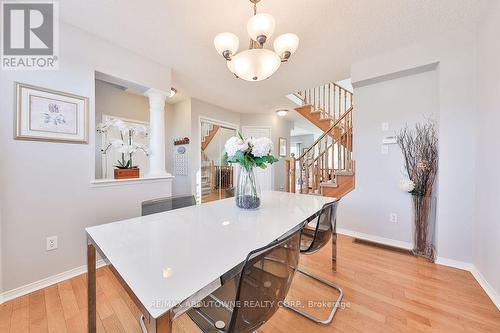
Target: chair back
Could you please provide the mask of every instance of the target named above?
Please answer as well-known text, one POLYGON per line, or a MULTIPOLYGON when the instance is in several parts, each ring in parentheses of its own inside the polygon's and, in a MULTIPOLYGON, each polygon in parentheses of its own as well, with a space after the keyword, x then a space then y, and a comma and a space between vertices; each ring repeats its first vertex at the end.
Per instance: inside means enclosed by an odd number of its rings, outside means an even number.
POLYGON ((320 211, 316 223, 315 228, 314 235, 310 244, 307 248, 301 250, 302 253, 311 253, 317 251, 328 243, 331 238, 332 234, 336 229, 336 216, 338 204, 340 199, 336 199, 335 201, 325 204, 320 211))
POLYGON ((236 296, 236 300, 229 327, 227 332, 238 333, 253 332, 271 318, 285 300, 298 264, 300 251, 300 228, 296 232, 276 241, 265 247, 251 252, 247 258, 240 277, 236 296))
POLYGON ((162 212, 181 208, 195 205, 196 203, 195 197, 192 194, 187 196, 176 196, 145 201, 142 204, 142 216, 149 215, 162 212))

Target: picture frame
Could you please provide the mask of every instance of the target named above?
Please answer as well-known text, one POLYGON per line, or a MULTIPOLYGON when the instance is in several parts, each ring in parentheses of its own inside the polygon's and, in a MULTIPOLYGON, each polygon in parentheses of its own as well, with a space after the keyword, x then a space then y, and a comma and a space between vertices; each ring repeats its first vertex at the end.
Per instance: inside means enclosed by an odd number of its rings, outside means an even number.
POLYGON ((279 140, 279 156, 282 157, 286 157, 287 146, 287 142, 286 138, 280 137, 279 140))
POLYGON ((16 122, 15 139, 22 140, 56 142, 83 144, 88 144, 89 136, 89 99, 86 97, 27 84, 16 82, 16 98, 17 102, 16 113, 16 122))

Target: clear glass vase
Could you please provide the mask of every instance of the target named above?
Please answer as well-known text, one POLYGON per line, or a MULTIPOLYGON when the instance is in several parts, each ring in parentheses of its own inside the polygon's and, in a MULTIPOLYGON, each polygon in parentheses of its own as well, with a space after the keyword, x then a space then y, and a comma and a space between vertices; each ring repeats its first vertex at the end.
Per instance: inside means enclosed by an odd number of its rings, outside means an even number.
POLYGON ((436 254, 435 249, 435 233, 436 211, 436 198, 431 196, 412 195, 414 218, 414 232, 413 239, 414 245, 413 254, 419 256, 426 258, 430 261, 434 263, 436 254))
POLYGON ((246 209, 257 209, 260 205, 260 199, 261 195, 260 188, 255 176, 254 169, 252 168, 246 168, 242 167, 239 174, 238 179, 238 184, 235 195, 236 205, 241 208, 246 209))

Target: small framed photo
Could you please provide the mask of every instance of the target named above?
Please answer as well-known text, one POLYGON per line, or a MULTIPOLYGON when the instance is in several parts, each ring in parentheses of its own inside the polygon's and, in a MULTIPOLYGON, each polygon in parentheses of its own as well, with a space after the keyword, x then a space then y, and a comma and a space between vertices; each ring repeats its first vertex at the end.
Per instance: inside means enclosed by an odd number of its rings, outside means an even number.
POLYGON ((279 137, 279 156, 282 157, 286 157, 287 146, 287 142, 286 138, 279 137))
POLYGON ((88 98, 58 91, 48 89, 20 83, 16 83, 17 112, 16 113, 16 135, 14 139, 40 141, 60 142, 88 144, 88 98))

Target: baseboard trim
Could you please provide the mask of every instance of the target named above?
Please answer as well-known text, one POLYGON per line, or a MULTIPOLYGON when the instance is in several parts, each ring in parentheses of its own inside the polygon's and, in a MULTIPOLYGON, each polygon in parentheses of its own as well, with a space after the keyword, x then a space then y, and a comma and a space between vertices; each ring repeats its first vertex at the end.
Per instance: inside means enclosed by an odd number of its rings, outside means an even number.
POLYGON ((413 247, 411 243, 409 242, 400 241, 382 237, 368 234, 350 230, 342 228, 337 228, 337 233, 355 238, 361 239, 367 241, 381 244, 406 250, 411 250, 413 247))
POLYGON ((478 269, 473 264, 472 267, 470 271, 471 273, 485 292, 500 311, 500 296, 495 290, 487 281, 478 269))
POLYGON ((435 263, 438 264, 450 267, 468 271, 469 271, 470 273, 473 268, 473 264, 469 263, 446 258, 437 256, 435 263))
MULTIPOLYGON (((0 294, 0 304, 16 298, 22 296, 26 295, 35 291, 45 288, 49 286, 77 276, 87 272, 87 264, 79 267, 51 276, 29 284, 7 291, 0 294)), ((101 259, 96 262, 97 268, 102 267, 106 265, 104 260, 101 259)))

